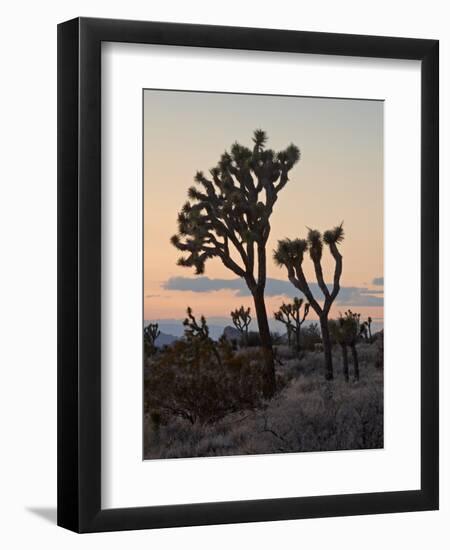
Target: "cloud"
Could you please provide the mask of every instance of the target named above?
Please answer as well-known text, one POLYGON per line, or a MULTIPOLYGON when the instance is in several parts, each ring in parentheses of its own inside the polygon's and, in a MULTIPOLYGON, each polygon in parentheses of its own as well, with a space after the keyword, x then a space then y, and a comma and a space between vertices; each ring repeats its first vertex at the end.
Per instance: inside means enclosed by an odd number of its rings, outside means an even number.
POLYGON ((375 277, 372 282, 373 285, 380 286, 384 286, 384 277, 375 277))
MULTIPOLYGON (((214 279, 204 276, 194 278, 182 277, 172 277, 163 283, 163 288, 167 290, 186 291, 204 293, 225 290, 231 290, 238 296, 249 296, 250 293, 243 279, 214 279)), ((336 300, 336 304, 340 305, 357 306, 382 306, 384 301, 382 297, 375 295, 383 292, 379 290, 373 291, 363 287, 342 287, 336 300)), ((288 281, 270 278, 266 280, 266 296, 284 296, 292 298, 299 295, 299 291, 288 281)), ((317 300, 322 300, 323 296, 317 283, 309 283, 312 293, 317 300)))

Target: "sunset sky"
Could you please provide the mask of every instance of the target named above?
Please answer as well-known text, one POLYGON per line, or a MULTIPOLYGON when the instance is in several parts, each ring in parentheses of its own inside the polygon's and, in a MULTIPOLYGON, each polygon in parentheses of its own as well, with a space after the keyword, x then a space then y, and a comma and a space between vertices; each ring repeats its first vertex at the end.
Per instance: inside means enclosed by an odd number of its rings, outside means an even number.
MULTIPOLYGON (((265 130, 269 138, 267 146, 277 151, 294 142, 301 150, 301 160, 290 173, 290 180, 279 196, 272 216, 268 252, 266 304, 269 318, 282 302, 301 294, 287 281, 285 270, 274 266, 272 252, 279 238, 306 238, 307 226, 324 231, 344 220, 345 240, 341 247, 343 258, 342 290, 332 311, 333 316, 350 308, 361 313, 364 318, 371 314, 379 328, 383 318, 383 102, 376 101, 147 90, 144 94, 144 318, 150 320, 183 319, 187 305, 217 324, 230 324, 229 311, 243 304, 254 309, 251 297, 240 282, 218 259, 210 260, 202 277, 196 277, 193 270, 175 265, 180 254, 168 241, 177 231, 177 213, 187 199, 187 188, 192 185, 195 172, 201 170, 207 173, 235 141, 252 148, 252 132, 258 128, 265 130)), ((324 250, 325 281, 331 281, 333 265, 328 250, 324 250)), ((304 265, 308 281, 315 281, 310 259, 306 255, 304 265)))

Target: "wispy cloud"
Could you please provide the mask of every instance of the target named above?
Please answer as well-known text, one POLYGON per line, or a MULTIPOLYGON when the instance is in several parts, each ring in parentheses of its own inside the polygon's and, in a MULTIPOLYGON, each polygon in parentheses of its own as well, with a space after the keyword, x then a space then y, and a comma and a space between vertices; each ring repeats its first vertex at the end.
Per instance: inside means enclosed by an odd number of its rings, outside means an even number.
POLYGON ((372 282, 373 285, 380 286, 384 286, 384 277, 375 277, 372 282))
MULTIPOLYGON (((250 293, 245 283, 242 279, 216 279, 203 276, 195 278, 179 277, 172 277, 162 284, 163 288, 167 290, 186 291, 204 293, 225 290, 231 290, 238 296, 249 296, 250 293)), ((336 300, 336 304, 340 305, 357 306, 383 306, 383 298, 377 295, 383 292, 379 290, 372 291, 364 287, 342 287, 336 300)), ((268 278, 266 284, 266 296, 282 296, 291 297, 298 296, 299 292, 289 281, 268 278)), ((319 300, 324 298, 317 283, 308 283, 315 298, 319 300)))

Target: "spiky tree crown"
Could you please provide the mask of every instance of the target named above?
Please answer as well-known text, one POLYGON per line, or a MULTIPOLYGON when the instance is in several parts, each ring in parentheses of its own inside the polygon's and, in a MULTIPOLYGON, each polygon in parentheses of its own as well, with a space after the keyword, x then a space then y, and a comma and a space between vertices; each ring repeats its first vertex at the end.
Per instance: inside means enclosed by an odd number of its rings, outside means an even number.
POLYGON ((288 326, 290 326, 295 323, 295 325, 299 326, 302 324, 309 312, 310 307, 310 303, 304 303, 303 316, 301 319, 300 313, 304 300, 295 296, 293 302, 288 304, 284 303, 280 306, 278 311, 274 313, 274 318, 288 326))
POLYGON ((330 331, 333 336, 338 343, 351 345, 355 342, 360 332, 360 327, 359 322, 360 318, 360 314, 354 313, 350 310, 349 310, 344 313, 344 315, 340 314, 339 318, 335 320, 331 320, 329 323, 330 331))
POLYGON ((308 248, 308 242, 303 239, 286 239, 278 241, 278 245, 273 257, 276 264, 281 267, 282 266, 294 265, 303 262, 304 254, 308 248))
POLYGON ((243 305, 241 307, 230 312, 231 317, 234 325, 241 331, 246 330, 251 321, 250 308, 249 306, 246 310, 243 305))
POLYGON ((202 315, 200 318, 200 323, 197 322, 196 318, 193 314, 191 306, 186 309, 187 316, 183 322, 183 324, 186 328, 185 329, 185 335, 188 340, 195 338, 205 339, 209 339, 209 328, 206 321, 205 317, 202 315))
POLYGON ((345 312, 343 317, 341 313, 338 321, 340 327, 341 337, 345 343, 350 344, 350 345, 354 343, 361 332, 360 327, 360 314, 356 313, 349 309, 345 312))
POLYGON ((277 248, 274 252, 273 257, 276 265, 290 267, 300 266, 303 262, 305 252, 308 250, 313 261, 320 261, 322 257, 323 247, 323 242, 330 247, 330 248, 342 242, 344 238, 343 222, 339 225, 330 230, 325 231, 323 235, 317 230, 308 228, 308 234, 307 239, 294 239, 296 240, 287 239, 279 240, 277 248))
POLYGON ((327 245, 338 244, 342 243, 344 239, 344 235, 343 222, 337 226, 330 230, 325 231, 323 236, 323 240, 327 245))
POLYGON ((186 254, 177 261, 180 266, 194 267, 197 275, 203 273, 207 259, 215 257, 221 258, 224 264, 237 275, 253 274, 254 264, 254 245, 265 246, 270 232, 269 218, 278 195, 288 181, 288 174, 300 158, 300 151, 293 143, 279 153, 265 147, 267 136, 263 130, 256 130, 253 136, 254 148, 250 149, 238 143, 232 145, 230 151, 223 154, 215 167, 210 170, 210 177, 206 177, 203 172, 197 172, 194 179, 197 185, 189 188, 187 201, 178 215, 178 234, 172 237, 171 242, 178 249, 186 254), (229 252, 232 245, 242 261, 236 261, 229 252))
POLYGON ((156 339, 159 337, 160 333, 159 327, 158 323, 150 323, 144 329, 144 339, 148 344, 153 345, 156 339))

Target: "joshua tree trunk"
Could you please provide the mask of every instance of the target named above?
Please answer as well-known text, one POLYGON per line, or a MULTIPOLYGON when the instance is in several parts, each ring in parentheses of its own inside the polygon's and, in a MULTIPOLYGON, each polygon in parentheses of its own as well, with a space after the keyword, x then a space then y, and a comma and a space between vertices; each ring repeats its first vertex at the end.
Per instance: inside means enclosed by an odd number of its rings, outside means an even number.
POLYGON ((257 289, 253 294, 255 308, 264 359, 265 367, 264 397, 270 398, 274 395, 276 383, 275 378, 274 360, 273 353, 272 343, 267 315, 264 298, 264 290, 257 289))
POLYGON ((350 381, 349 380, 349 373, 348 358, 348 354, 347 345, 345 344, 341 344, 343 363, 343 371, 346 382, 350 381))
POLYGON ((325 376, 326 380, 333 380, 333 371, 332 356, 331 343, 328 324, 328 320, 327 315, 322 315, 320 318, 320 322, 324 352, 325 362, 325 376))
POLYGON ((359 381, 359 364, 357 352, 354 342, 351 346, 351 350, 352 354, 354 369, 354 377, 356 381, 359 381))

